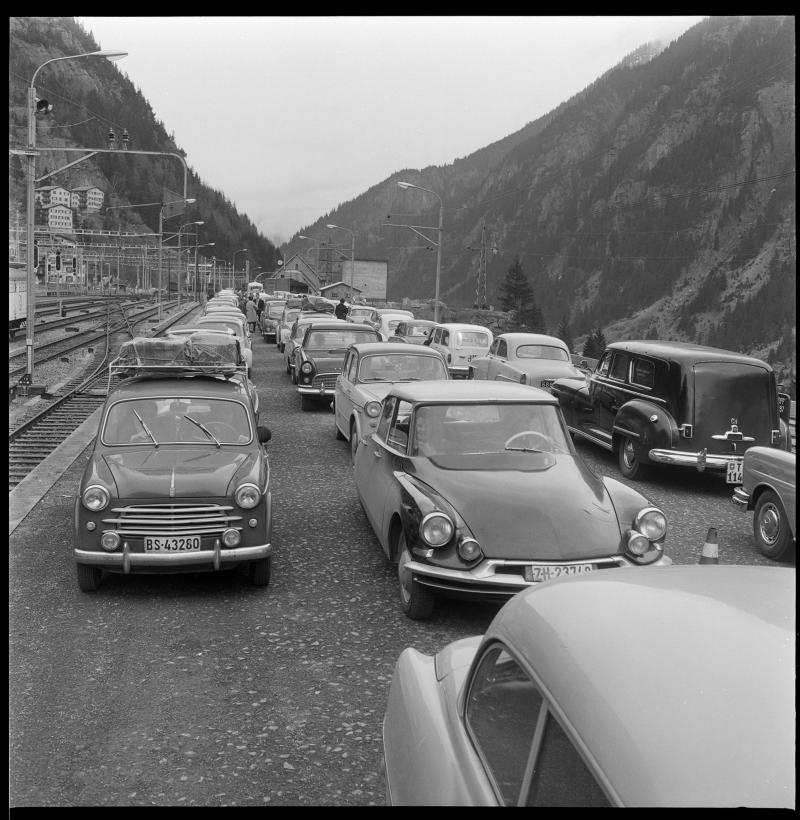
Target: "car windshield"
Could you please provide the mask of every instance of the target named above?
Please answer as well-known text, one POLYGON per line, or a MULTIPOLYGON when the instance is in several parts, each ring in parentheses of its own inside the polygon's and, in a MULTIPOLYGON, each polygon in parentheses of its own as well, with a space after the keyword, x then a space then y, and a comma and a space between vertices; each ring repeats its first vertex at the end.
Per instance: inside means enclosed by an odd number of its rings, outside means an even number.
POLYGON ((393 319, 395 320, 390 320, 386 323, 388 331, 393 332, 401 322, 401 319, 393 319))
POLYGON ((461 330, 456 332, 456 347, 484 347, 488 348, 490 343, 489 337, 487 333, 479 331, 467 330, 461 330))
POLYGON ((221 319, 213 320, 198 322, 198 327, 205 329, 220 330, 224 331, 229 329, 238 335, 244 335, 243 327, 240 323, 232 320, 228 321, 221 319))
POLYGON ((571 453, 570 447, 556 407, 549 404, 497 403, 471 404, 423 405, 417 409, 415 415, 412 451, 414 455, 514 454, 515 459, 519 453, 571 453))
POLYGON ((273 303, 268 306, 267 311, 267 315, 271 318, 280 318, 283 313, 284 307, 284 303, 273 303))
POLYGON ((299 308, 287 310, 282 313, 282 320, 285 324, 289 324, 293 322, 301 312, 299 308))
POLYGON ((415 355, 398 353, 394 354, 371 355, 362 358, 359 368, 359 380, 363 382, 444 379, 448 377, 445 363, 437 356, 415 355))
POLYGON ((516 352, 517 358, 545 359, 547 360, 566 361, 571 361, 566 351, 561 348, 549 345, 529 344, 517 346, 516 352))
POLYGON ((217 447, 223 444, 245 444, 250 442, 252 434, 248 413, 242 404, 232 400, 183 396, 179 397, 142 398, 123 400, 112 405, 107 413, 102 435, 103 443, 110 446, 180 444, 206 444, 217 447))
POLYGON ((357 329, 350 329, 346 328, 339 330, 311 330, 305 342, 304 347, 310 350, 342 349, 352 344, 376 340, 376 333, 369 331, 361 331, 357 329))

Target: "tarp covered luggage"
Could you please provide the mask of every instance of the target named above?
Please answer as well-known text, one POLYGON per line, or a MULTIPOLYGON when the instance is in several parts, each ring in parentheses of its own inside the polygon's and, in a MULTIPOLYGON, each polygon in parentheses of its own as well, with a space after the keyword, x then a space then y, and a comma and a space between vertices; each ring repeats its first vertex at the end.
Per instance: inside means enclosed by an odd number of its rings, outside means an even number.
POLYGON ((199 332, 190 336, 172 337, 135 337, 121 346, 119 355, 112 365, 112 370, 122 378, 144 375, 170 377, 203 373, 211 375, 232 376, 241 368, 241 357, 239 343, 235 337, 212 332, 199 332))

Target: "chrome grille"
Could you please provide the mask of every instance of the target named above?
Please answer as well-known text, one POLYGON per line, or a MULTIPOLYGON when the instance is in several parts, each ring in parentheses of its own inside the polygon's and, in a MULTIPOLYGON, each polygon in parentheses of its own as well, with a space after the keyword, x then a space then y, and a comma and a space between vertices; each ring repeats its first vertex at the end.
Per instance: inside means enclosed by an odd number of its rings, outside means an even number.
POLYGON ((336 382, 338 375, 337 373, 327 373, 325 374, 319 374, 314 377, 312 384, 313 387, 318 388, 323 387, 327 390, 331 391, 335 390, 336 382))
POLYGON ((209 504, 155 504, 151 505, 134 505, 113 508, 109 511, 117 516, 113 518, 103 518, 103 524, 114 526, 121 537, 141 537, 149 535, 191 535, 210 536, 221 535, 224 530, 229 528, 242 529, 242 516, 233 514, 234 507, 209 504))

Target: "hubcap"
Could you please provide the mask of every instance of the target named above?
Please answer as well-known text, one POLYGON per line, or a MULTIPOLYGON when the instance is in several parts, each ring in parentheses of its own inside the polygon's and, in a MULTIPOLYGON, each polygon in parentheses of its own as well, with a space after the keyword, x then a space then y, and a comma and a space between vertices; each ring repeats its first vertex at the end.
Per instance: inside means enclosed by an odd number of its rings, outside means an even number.
POLYGON ((761 511, 759 521, 759 528, 761 536, 765 543, 772 544, 777 540, 780 528, 780 519, 775 506, 771 504, 766 504, 761 511))
POLYGON ((406 603, 410 600, 411 573, 405 569, 405 563, 410 560, 410 556, 404 542, 398 563, 398 574, 400 586, 401 599, 406 603))
POLYGON ((630 440, 626 440, 624 444, 623 451, 623 455, 626 466, 630 468, 635 465, 635 453, 633 444, 630 440))

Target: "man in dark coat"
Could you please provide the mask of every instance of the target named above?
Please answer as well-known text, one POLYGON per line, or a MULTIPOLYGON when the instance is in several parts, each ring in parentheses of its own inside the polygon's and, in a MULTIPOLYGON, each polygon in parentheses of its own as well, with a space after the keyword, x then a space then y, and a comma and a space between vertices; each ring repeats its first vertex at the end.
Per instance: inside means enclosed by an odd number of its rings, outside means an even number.
POLYGON ((345 299, 342 297, 339 302, 336 306, 334 311, 336 318, 341 319, 346 319, 349 312, 349 310, 345 303, 345 299))

